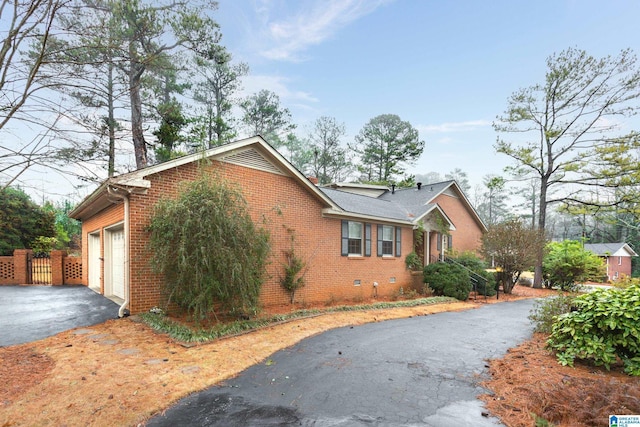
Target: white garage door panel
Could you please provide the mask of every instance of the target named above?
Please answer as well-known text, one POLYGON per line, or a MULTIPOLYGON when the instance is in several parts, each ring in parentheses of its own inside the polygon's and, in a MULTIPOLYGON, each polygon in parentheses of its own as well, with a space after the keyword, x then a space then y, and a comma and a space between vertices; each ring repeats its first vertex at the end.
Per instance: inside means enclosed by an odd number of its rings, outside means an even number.
POLYGON ((111 233, 111 275, 112 285, 111 287, 113 295, 120 298, 125 298, 124 275, 124 257, 125 247, 124 230, 116 231, 111 233))
POLYGON ((89 261, 88 272, 88 284, 90 288, 100 293, 100 234, 89 234, 88 239, 89 243, 88 248, 88 257, 89 261))

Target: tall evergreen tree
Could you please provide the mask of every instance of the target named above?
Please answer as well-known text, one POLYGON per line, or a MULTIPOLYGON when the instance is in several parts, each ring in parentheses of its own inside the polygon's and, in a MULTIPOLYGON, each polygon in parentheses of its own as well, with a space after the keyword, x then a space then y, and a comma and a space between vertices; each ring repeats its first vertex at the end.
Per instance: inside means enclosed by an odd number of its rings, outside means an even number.
POLYGON ((209 148, 228 142, 234 138, 237 133, 234 127, 232 112, 234 101, 233 96, 240 88, 240 82, 242 77, 248 74, 249 68, 246 63, 231 64, 231 54, 221 48, 217 48, 206 57, 195 56, 196 74, 202 79, 195 84, 193 99, 204 107, 204 114, 200 119, 205 128, 206 144, 209 148))
POLYGON ((240 105, 243 112, 242 120, 250 135, 262 135, 273 147, 278 148, 282 143, 281 138, 295 128, 295 125, 291 123, 292 118, 289 109, 282 107, 278 95, 273 92, 266 90, 263 90, 244 99, 240 105))
POLYGON ((356 138, 356 143, 350 147, 360 156, 360 163, 358 169, 366 181, 373 182, 387 183, 405 173, 405 164, 410 164, 417 160, 424 150, 424 142, 419 139, 418 131, 408 122, 401 120, 399 116, 391 114, 386 114, 372 118, 360 131, 356 138))
POLYGON ((341 145, 341 140, 346 134, 346 129, 344 123, 338 123, 334 117, 322 116, 315 121, 314 126, 309 136, 313 158, 312 160, 311 171, 314 176, 318 178, 320 184, 326 184, 335 181, 349 173, 351 168, 346 149, 341 145))

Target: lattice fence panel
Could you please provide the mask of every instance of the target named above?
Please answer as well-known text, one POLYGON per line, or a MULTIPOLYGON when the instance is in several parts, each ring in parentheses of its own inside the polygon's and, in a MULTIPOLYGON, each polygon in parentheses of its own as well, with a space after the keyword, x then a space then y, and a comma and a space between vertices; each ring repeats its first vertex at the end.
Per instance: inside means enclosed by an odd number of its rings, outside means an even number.
POLYGON ((64 270, 64 284, 81 284, 82 280, 82 262, 81 258, 71 257, 65 257, 63 262, 64 264, 63 268, 64 270))
POLYGON ((0 257, 0 282, 8 281, 9 282, 14 279, 14 268, 13 257, 0 257))

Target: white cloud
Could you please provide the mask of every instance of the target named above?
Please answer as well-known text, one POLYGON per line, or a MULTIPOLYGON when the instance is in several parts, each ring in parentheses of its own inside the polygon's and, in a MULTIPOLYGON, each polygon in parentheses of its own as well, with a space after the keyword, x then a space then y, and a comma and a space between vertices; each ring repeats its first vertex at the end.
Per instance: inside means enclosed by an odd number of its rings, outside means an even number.
POLYGON ((300 2, 301 9, 288 18, 277 21, 271 21, 268 16, 270 12, 263 1, 257 11, 263 15, 262 23, 267 26, 264 30, 264 39, 270 47, 260 53, 265 57, 272 60, 295 61, 301 61, 303 52, 310 46, 317 45, 330 38, 341 29, 360 18, 371 13, 381 6, 394 0, 316 0, 311 5, 307 2, 300 2))
POLYGON ((443 137, 445 138, 440 138, 436 140, 432 141, 435 142, 436 144, 443 145, 447 145, 453 142, 454 140, 453 138, 447 137, 443 137))
POLYGON ((317 103, 318 99, 311 95, 310 93, 302 91, 293 91, 288 88, 289 79, 279 76, 257 75, 248 75, 243 80, 243 91, 242 96, 250 95, 258 92, 264 89, 271 91, 277 94, 283 102, 289 103, 293 102, 306 104, 311 103, 317 103))
POLYGON ((454 122, 448 122, 440 124, 432 125, 421 125, 415 126, 420 132, 435 133, 458 132, 464 132, 477 130, 478 128, 482 128, 491 126, 492 122, 485 120, 472 120, 474 121, 454 122))

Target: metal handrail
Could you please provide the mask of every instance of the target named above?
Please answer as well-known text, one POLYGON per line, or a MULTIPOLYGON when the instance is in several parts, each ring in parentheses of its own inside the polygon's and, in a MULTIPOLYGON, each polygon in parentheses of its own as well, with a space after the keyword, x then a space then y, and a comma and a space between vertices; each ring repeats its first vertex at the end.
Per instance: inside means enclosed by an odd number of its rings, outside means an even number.
POLYGON ((474 294, 474 300, 477 300, 478 290, 478 279, 484 281, 485 285, 483 294, 486 301, 487 297, 487 287, 489 283, 487 279, 478 274, 473 270, 462 264, 458 262, 454 259, 445 255, 443 256, 437 256, 439 257, 432 256, 432 262, 444 262, 457 265, 461 267, 466 270, 469 274, 470 280, 473 288, 474 294))

